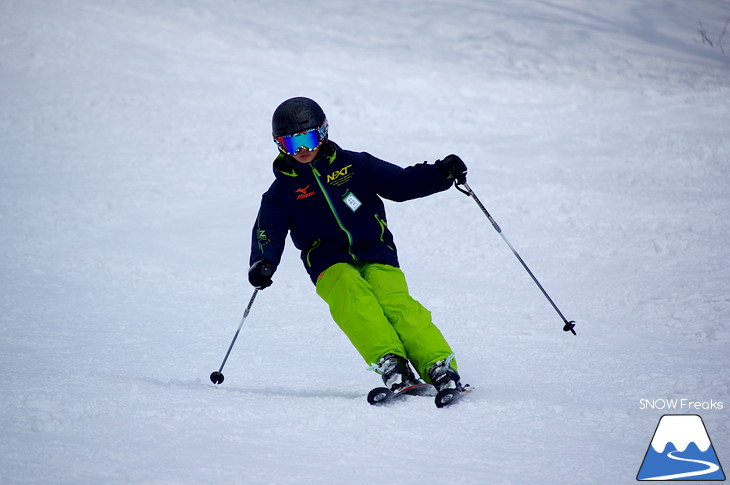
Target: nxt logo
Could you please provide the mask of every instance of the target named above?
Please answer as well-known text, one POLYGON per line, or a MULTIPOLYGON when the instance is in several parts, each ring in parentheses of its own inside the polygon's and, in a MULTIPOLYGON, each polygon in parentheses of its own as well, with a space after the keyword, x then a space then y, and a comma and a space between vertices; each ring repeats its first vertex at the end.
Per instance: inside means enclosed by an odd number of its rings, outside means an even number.
POLYGON ((336 170, 327 176, 326 181, 331 184, 336 185, 340 185, 350 179, 354 174, 348 171, 353 165, 348 165, 339 170, 336 170))
POLYGON ((315 195, 315 191, 309 191, 310 184, 303 188, 302 188, 295 190, 295 193, 298 193, 297 200, 299 200, 315 195))

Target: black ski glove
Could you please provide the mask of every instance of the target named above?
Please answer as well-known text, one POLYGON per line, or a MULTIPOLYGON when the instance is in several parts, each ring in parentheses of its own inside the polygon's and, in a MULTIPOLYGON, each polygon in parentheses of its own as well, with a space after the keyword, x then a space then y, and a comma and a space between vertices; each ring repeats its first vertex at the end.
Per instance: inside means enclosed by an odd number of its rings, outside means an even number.
POLYGON ((252 264, 248 272, 248 278, 251 285, 260 290, 267 288, 272 284, 272 277, 275 270, 276 269, 272 264, 265 260, 258 260, 252 264))
POLYGON ((467 168, 465 163, 457 155, 451 154, 442 159, 435 162, 444 178, 448 180, 455 180, 457 184, 464 184, 466 181, 467 168))

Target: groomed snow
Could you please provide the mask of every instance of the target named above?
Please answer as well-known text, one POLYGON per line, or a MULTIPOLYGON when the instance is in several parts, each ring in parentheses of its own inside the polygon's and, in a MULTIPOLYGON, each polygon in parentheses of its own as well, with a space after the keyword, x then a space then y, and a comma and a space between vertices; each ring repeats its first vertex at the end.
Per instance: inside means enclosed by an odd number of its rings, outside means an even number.
POLYGON ((390 1, 0 0, 0 484, 360 484, 387 483, 538 484, 633 483, 661 414, 701 414, 721 463, 730 463, 729 377, 730 267, 730 34, 719 39, 730 12, 727 1, 452 0, 390 1), (454 190, 386 208, 412 294, 428 307, 456 351, 463 378, 479 389, 453 408, 438 410, 429 399, 415 398, 388 408, 369 407, 364 397, 378 382, 328 316, 290 243, 272 287, 259 294, 224 371, 225 383, 214 387, 207 376, 218 368, 252 292, 246 280, 250 233, 261 195, 271 181, 270 115, 281 100, 302 95, 318 100, 329 117, 331 138, 346 148, 365 151, 404 166, 458 152, 469 166, 469 183, 566 316, 577 321, 577 336, 562 333, 560 320, 472 200, 454 190), (694 402, 722 402, 723 409, 643 409, 642 399, 684 399, 694 402), (702 42, 701 27, 715 45, 702 42))

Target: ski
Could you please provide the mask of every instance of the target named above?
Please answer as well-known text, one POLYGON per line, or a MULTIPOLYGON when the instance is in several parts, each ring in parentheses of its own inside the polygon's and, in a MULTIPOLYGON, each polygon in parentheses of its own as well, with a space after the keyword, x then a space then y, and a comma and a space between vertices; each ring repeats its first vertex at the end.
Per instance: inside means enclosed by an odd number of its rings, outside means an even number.
POLYGON ((445 389, 438 392, 435 398, 435 403, 436 407, 441 408, 445 407, 450 406, 459 401, 460 399, 474 390, 471 386, 466 385, 461 390, 453 389, 445 389))
POLYGON ((385 387, 378 387, 373 389, 368 393, 367 400, 370 405, 383 405, 388 404, 404 396, 409 395, 433 396, 434 387, 429 384, 419 383, 404 388, 397 391, 392 391, 385 387))

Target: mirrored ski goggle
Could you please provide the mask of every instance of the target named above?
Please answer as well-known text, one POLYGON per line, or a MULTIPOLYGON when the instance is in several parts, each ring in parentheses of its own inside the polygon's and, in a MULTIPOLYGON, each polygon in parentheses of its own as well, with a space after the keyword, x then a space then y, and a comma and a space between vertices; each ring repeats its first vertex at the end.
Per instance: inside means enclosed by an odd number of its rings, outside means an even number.
POLYGON ((323 143, 327 136, 328 123, 325 121, 322 126, 291 135, 274 137, 275 142, 281 151, 289 155, 295 155, 303 148, 309 151, 313 151, 323 143))

